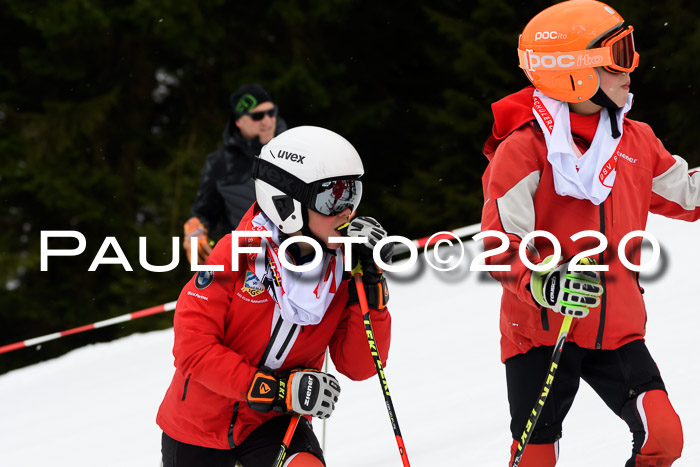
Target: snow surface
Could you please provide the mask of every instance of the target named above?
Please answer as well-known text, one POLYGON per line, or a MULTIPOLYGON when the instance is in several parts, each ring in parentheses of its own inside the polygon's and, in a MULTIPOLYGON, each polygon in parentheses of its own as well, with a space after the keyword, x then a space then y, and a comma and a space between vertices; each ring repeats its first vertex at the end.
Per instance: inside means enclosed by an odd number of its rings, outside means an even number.
MULTIPOLYGON (((386 373, 409 458, 413 466, 506 466, 510 442, 504 366, 499 361, 498 312, 500 285, 482 280, 465 263, 459 280, 448 280, 430 268, 413 282, 391 283, 393 326, 392 346, 386 373)), ((153 419, 172 375, 172 330, 133 335, 114 342, 84 347, 61 357, 0 376, 0 466, 136 466, 155 467, 160 465, 160 431, 153 419)), ((683 422, 685 441, 684 455, 674 466, 700 466, 700 409, 695 398, 700 382, 696 355, 700 289, 695 268, 700 262, 697 225, 651 216, 648 229, 658 239, 671 264, 658 280, 643 282, 649 318, 647 342, 667 384, 672 401, 683 422)), ((352 382, 341 376, 342 395, 336 411, 327 423, 325 444, 328 466, 402 466, 377 377, 363 382, 352 382)), ((584 382, 564 426, 564 436, 560 444, 559 467, 622 466, 630 455, 631 437, 624 422, 611 413, 584 382)), ((322 421, 314 420, 314 427, 321 439, 322 421)))

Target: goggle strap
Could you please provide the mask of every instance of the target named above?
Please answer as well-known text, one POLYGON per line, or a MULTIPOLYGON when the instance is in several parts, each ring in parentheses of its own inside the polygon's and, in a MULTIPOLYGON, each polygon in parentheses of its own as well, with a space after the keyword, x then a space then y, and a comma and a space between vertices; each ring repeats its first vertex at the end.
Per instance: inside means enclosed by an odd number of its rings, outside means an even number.
POLYGON ((599 48, 568 52, 554 52, 550 53, 542 52, 535 52, 530 49, 518 49, 519 61, 519 67, 527 71, 547 71, 576 70, 594 67, 607 66, 614 65, 610 47, 599 48))
POLYGON ((252 174, 252 178, 261 180, 269 184, 302 203, 302 204, 307 205, 312 201, 315 193, 313 193, 313 186, 306 183, 297 177, 269 162, 258 157, 254 159, 252 174))

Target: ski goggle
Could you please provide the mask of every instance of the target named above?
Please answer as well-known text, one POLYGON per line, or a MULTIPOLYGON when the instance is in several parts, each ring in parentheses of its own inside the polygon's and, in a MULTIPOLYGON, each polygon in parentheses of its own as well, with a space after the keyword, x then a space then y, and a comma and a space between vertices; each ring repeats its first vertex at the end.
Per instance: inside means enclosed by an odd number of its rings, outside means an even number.
POLYGON ((248 115, 253 121, 261 121, 266 115, 272 118, 276 117, 278 114, 278 108, 279 107, 275 106, 268 110, 263 111, 249 112, 244 113, 244 115, 248 115))
POLYGON ((605 69, 613 73, 627 72, 631 72, 638 66, 639 56, 635 49, 633 34, 633 26, 627 28, 621 29, 603 40, 600 47, 609 49, 613 64, 604 66, 605 69))
POLYGON ((518 49, 520 68, 530 72, 547 71, 575 70, 596 67, 602 67, 612 73, 631 72, 638 66, 639 55, 635 50, 633 35, 633 26, 621 29, 602 40, 599 47, 579 51, 559 52, 536 52, 530 49, 518 49))
POLYGON ((362 195, 363 188, 359 176, 350 176, 323 180, 307 183, 290 173, 271 163, 258 157, 254 161, 252 172, 252 178, 263 181, 278 189, 290 197, 298 201, 303 205, 320 214, 328 216, 335 216, 349 208, 353 213, 359 205, 362 195))
POLYGON ((332 216, 339 214, 349 208, 353 213, 361 201, 362 193, 362 181, 355 179, 339 179, 321 182, 317 182, 316 193, 313 199, 313 206, 308 206, 313 210, 323 215, 332 216))

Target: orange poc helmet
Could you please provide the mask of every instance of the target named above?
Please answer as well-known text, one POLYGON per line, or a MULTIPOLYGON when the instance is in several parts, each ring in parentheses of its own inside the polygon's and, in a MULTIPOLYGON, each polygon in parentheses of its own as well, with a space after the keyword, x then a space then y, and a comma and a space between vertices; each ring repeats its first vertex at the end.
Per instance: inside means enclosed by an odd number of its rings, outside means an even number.
POLYGON ((623 28, 624 19, 613 9, 604 3, 592 0, 568 0, 554 5, 537 14, 525 27, 520 37, 518 49, 519 65, 536 88, 551 98, 567 102, 583 102, 594 96, 599 88, 599 76, 595 67, 602 67, 611 72, 632 72, 638 64, 639 56, 635 49, 631 26, 623 28))

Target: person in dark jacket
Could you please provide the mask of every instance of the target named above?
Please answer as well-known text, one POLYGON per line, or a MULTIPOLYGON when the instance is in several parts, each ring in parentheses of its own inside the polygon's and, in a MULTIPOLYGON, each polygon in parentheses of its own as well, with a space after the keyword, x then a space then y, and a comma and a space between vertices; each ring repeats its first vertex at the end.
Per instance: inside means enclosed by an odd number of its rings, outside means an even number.
POLYGON ((196 236, 198 264, 202 264, 211 253, 213 242, 210 237, 220 237, 234 230, 255 200, 254 184, 250 177, 253 160, 260 152, 261 147, 286 129, 287 125, 282 118, 278 116, 278 108, 263 87, 258 84, 243 84, 231 96, 232 115, 223 132, 223 146, 208 155, 202 171, 199 188, 189 218, 184 226, 185 238, 183 244, 188 261, 191 261, 191 239, 196 236), (220 234, 216 234, 217 227, 220 234))

